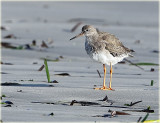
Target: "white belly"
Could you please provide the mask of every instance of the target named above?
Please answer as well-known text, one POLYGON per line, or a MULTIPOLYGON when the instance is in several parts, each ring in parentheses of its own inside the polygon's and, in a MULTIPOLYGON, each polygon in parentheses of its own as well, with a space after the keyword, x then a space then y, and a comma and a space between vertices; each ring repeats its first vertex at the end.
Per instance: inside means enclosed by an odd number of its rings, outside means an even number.
POLYGON ((110 65, 111 62, 113 66, 115 64, 116 64, 121 61, 126 57, 128 57, 128 55, 118 56, 120 57, 115 57, 110 54, 109 53, 105 54, 101 52, 102 53, 94 53, 91 55, 89 56, 92 58, 96 61, 101 63, 104 64, 110 65))

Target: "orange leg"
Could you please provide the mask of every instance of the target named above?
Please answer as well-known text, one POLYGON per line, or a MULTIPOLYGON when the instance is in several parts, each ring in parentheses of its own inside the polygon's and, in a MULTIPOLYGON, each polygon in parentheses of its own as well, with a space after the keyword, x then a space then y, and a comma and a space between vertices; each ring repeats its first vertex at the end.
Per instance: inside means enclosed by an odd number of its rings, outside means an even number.
POLYGON ((106 84, 105 86, 106 73, 106 69, 105 64, 103 64, 104 72, 103 87, 101 88, 94 88, 97 90, 112 90, 109 88, 107 88, 106 84))
POLYGON ((115 90, 111 88, 112 76, 112 71, 113 73, 112 68, 112 63, 110 63, 110 81, 109 86, 109 90, 115 90))

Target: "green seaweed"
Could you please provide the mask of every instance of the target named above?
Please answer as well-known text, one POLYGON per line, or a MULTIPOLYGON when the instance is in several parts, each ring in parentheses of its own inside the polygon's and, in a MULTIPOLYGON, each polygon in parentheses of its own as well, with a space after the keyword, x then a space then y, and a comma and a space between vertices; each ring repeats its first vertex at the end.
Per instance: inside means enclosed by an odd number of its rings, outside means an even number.
POLYGON ((148 112, 141 122, 144 123, 142 122, 146 121, 147 117, 148 119, 149 114, 148 112))
POLYGON ((59 60, 59 58, 54 59, 45 58, 41 58, 39 59, 45 60, 46 59, 47 61, 58 62, 59 60))
POLYGON ((7 96, 3 94, 1 97, 5 97, 7 96))
POLYGON ((151 82, 150 86, 153 86, 154 81, 152 79, 151 82))
POLYGON ((4 102, 0 102, 0 104, 7 104, 4 102))
POLYGON ((5 97, 7 96, 3 94, 0 98, 1 98, 1 101, 3 97, 5 97))
POLYGON ((130 106, 130 104, 124 104, 124 106, 130 106))
POLYGON ((48 60, 44 59, 45 68, 48 81, 49 84, 50 82, 50 76, 48 66, 47 61, 48 60))
POLYGON ((15 49, 20 50, 24 49, 23 46, 16 46, 18 47, 14 47, 11 49, 15 49))
MULTIPOLYGON (((150 63, 141 62, 139 63, 134 63, 134 65, 138 65, 151 66, 158 66, 160 64, 150 63)), ((131 63, 130 65, 132 65, 131 63)))

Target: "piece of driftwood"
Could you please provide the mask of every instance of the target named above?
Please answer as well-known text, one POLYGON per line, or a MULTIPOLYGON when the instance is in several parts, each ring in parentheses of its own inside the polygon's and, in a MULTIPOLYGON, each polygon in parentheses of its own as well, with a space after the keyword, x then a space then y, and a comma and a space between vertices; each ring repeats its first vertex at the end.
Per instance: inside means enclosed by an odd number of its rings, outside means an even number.
POLYGON ((79 26, 83 23, 81 22, 77 23, 71 30, 71 32, 74 32, 78 27, 79 26))
POLYGON ((101 75, 98 69, 97 72, 100 78, 101 78, 101 75))
POLYGON ((45 47, 48 48, 48 46, 43 40, 41 46, 41 47, 45 47))
POLYGON ((10 34, 9 35, 2 37, 4 38, 8 38, 6 39, 12 38, 16 39, 17 37, 12 34, 10 34))
POLYGON ((45 66, 43 64, 38 70, 38 71, 42 71, 45 66))

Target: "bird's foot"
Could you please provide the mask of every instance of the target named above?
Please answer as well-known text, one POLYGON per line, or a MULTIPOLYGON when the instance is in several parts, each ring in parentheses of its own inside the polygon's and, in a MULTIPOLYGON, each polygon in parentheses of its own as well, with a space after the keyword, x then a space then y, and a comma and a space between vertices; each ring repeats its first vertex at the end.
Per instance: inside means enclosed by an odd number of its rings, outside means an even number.
POLYGON ((115 89, 113 89, 110 87, 107 89, 110 90, 115 91, 115 89))
POLYGON ((106 87, 106 86, 101 87, 103 88, 93 88, 96 90, 110 90, 114 91, 114 89, 106 87))

